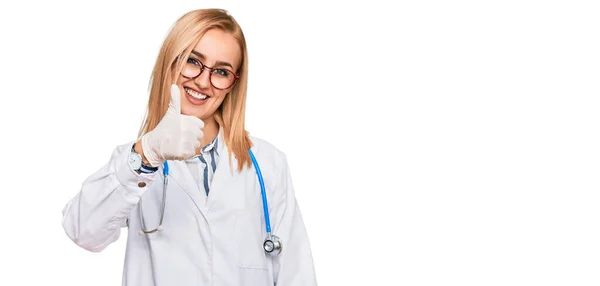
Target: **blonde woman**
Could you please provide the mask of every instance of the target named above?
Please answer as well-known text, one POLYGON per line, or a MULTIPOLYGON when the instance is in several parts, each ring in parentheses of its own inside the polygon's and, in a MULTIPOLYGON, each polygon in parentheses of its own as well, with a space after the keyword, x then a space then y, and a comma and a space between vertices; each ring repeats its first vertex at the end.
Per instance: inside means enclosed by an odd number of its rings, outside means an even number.
POLYGON ((204 9, 189 12, 178 19, 163 43, 153 72, 146 119, 136 140, 116 147, 109 162, 84 181, 80 191, 68 202, 63 211, 63 226, 69 238, 80 247, 93 252, 100 252, 118 239, 123 228, 127 228, 127 246, 123 275, 123 285, 197 286, 202 285, 316 285, 312 256, 306 230, 297 204, 285 154, 266 141, 249 136, 244 124, 248 68, 248 57, 244 35, 238 24, 225 10, 204 9))

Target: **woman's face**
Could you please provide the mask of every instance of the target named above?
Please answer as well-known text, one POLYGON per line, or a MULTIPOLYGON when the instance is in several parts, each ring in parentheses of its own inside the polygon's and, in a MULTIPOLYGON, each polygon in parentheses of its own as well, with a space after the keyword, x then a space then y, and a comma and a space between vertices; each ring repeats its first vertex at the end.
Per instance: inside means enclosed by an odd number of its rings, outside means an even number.
POLYGON ((241 51, 238 43, 232 35, 219 29, 212 29, 205 34, 194 48, 190 56, 186 62, 183 70, 179 76, 177 82, 181 92, 181 112, 186 115, 195 116, 203 120, 210 119, 214 113, 223 101, 227 93, 231 90, 236 79, 235 75, 239 67, 241 59, 241 51))

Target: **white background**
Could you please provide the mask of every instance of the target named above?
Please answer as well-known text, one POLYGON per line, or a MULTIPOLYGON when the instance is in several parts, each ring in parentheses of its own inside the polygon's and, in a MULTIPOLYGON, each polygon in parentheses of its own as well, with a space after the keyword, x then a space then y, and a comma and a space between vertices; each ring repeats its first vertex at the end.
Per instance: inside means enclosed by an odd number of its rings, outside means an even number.
POLYGON ((134 139, 144 114, 149 78, 159 47, 171 24, 182 14, 196 8, 219 7, 228 9, 243 27, 249 46, 251 72, 247 113, 247 129, 256 136, 266 139, 288 154, 294 183, 311 241, 319 285, 600 285, 600 97, 600 8, 591 1, 408 1, 392 5, 379 2, 285 1, 165 1, 133 3, 116 1, 3 1, 0 8, 1 184, 0 215, 0 285, 120 285, 125 237, 97 255, 76 247, 65 235, 61 225, 61 208, 78 192, 82 182, 108 160, 115 146, 134 139))

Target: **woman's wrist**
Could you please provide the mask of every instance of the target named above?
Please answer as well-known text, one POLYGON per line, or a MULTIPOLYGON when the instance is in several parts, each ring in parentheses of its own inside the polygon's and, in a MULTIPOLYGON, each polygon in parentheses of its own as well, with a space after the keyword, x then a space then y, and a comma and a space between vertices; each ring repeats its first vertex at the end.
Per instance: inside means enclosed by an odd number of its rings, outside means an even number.
POLYGON ((150 166, 150 164, 145 155, 144 154, 142 146, 142 141, 140 138, 135 144, 134 149, 137 153, 141 155, 143 164, 147 166, 150 166))

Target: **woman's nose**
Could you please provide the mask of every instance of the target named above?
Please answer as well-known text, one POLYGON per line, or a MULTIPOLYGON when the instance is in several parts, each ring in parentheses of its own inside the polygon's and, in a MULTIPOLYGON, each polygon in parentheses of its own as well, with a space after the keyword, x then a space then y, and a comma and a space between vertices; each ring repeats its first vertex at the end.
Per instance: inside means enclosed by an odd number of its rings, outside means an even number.
POLYGON ((210 87, 211 84, 210 79, 211 74, 211 70, 207 69, 208 68, 203 68, 200 73, 194 80, 197 85, 202 88, 206 88, 210 87))

